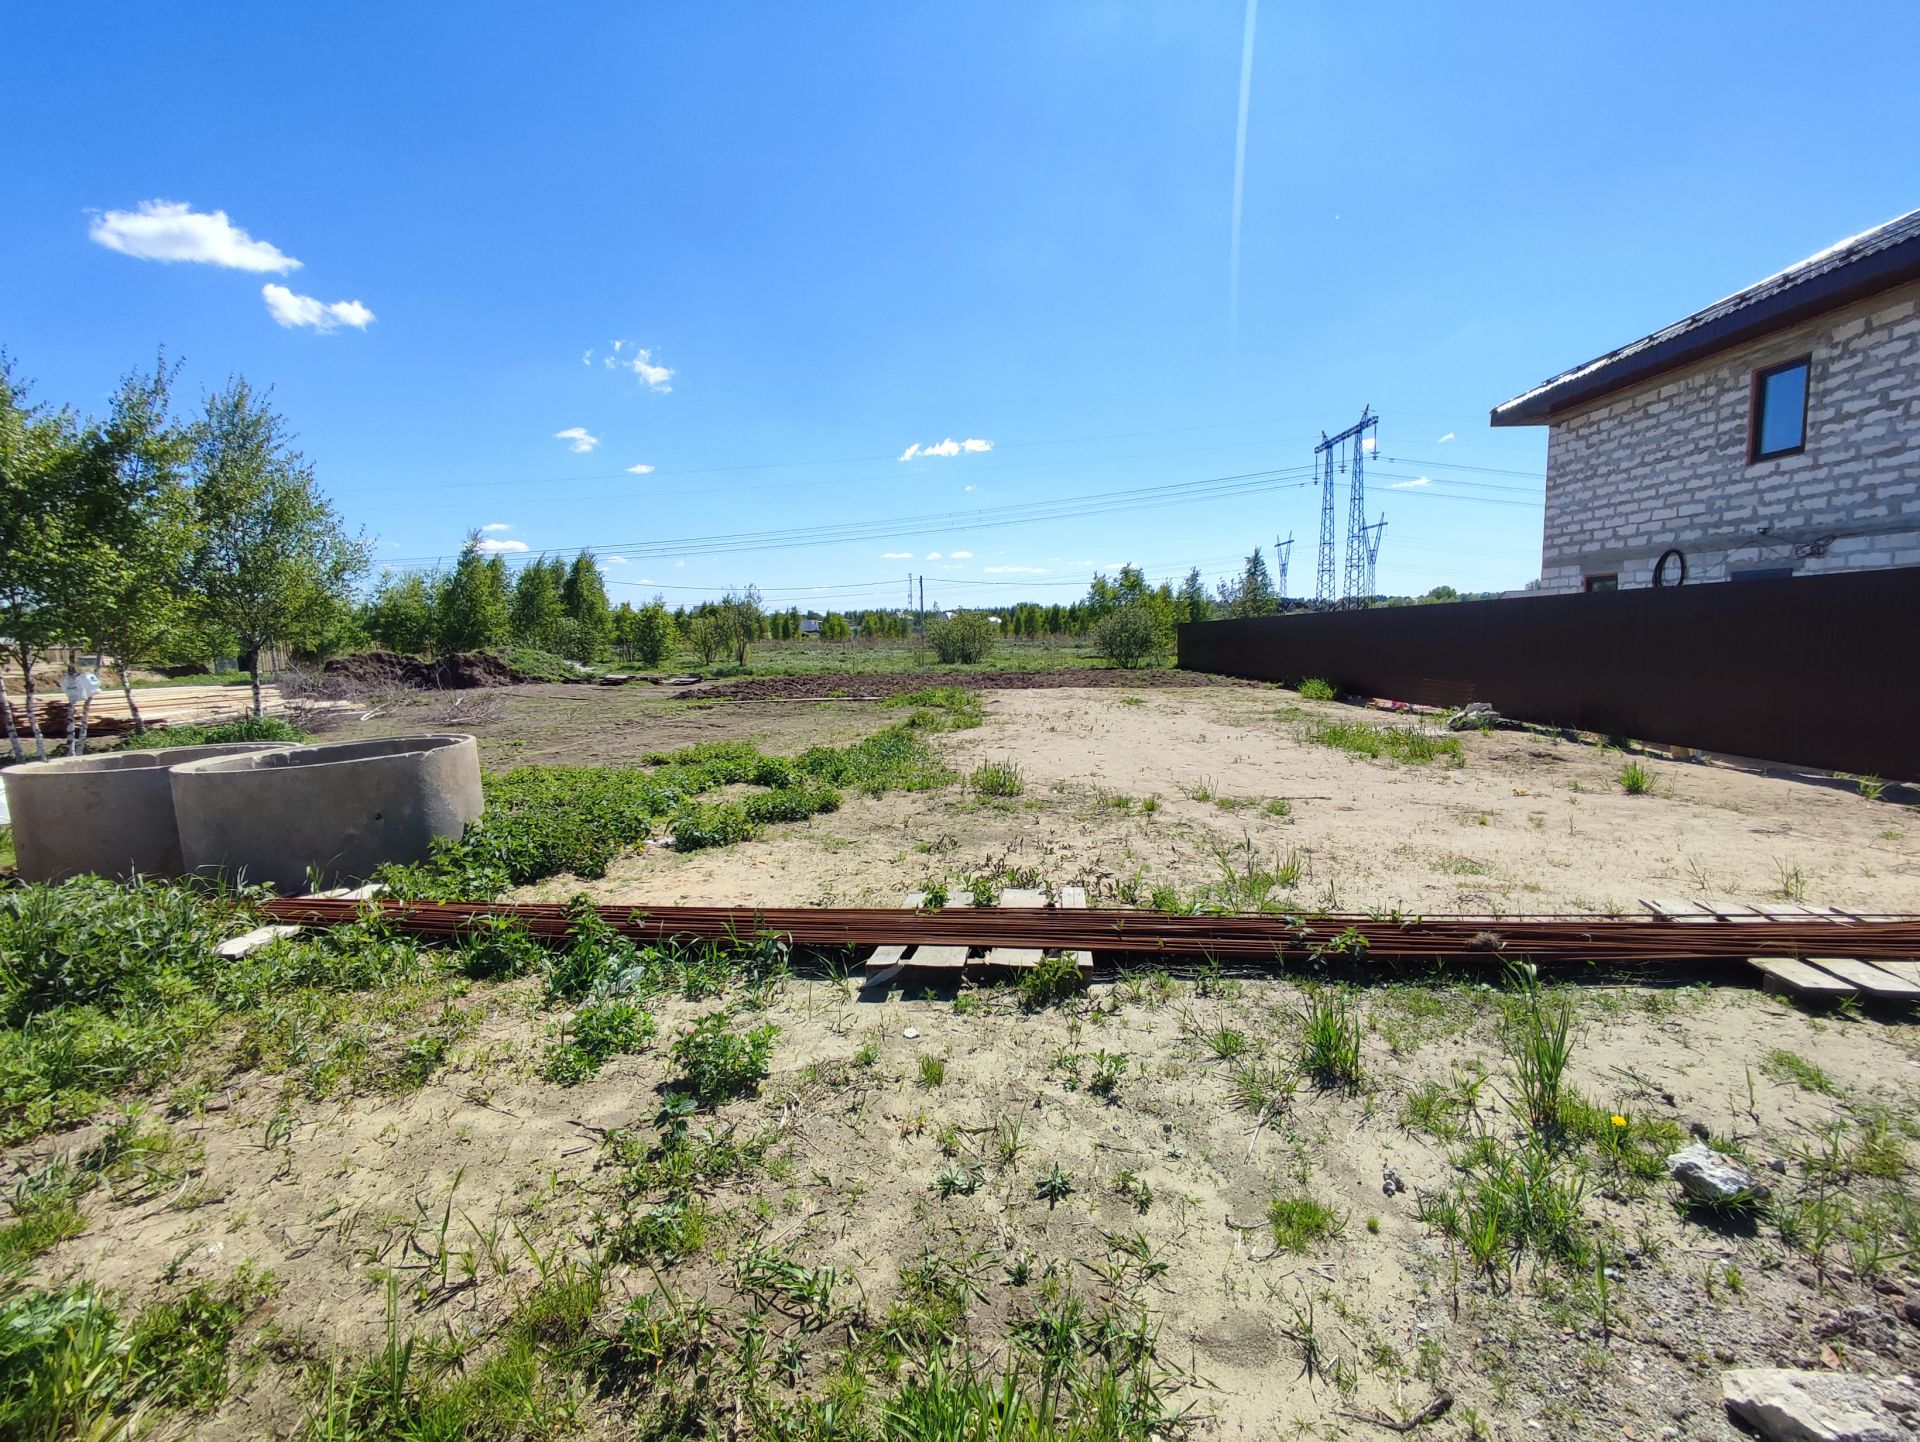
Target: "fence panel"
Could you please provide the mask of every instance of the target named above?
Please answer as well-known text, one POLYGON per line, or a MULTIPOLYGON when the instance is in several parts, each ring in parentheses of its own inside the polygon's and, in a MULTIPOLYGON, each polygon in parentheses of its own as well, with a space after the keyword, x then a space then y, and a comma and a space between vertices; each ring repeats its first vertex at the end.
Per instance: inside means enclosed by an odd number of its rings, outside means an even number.
POLYGON ((1322 676, 1346 692, 1452 707, 1480 700, 1517 719, 1794 764, 1900 779, 1920 779, 1920 567, 1771 580, 1278 616, 1181 625, 1177 636, 1180 667, 1277 682, 1322 676))

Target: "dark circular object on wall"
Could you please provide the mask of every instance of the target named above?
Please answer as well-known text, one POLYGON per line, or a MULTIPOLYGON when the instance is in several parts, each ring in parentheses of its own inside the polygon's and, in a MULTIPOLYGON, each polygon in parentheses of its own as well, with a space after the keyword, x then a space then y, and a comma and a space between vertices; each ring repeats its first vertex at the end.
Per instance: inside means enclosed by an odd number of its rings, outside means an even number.
POLYGON ((1677 586, 1684 584, 1687 577, 1687 561, 1682 551, 1677 548, 1670 548, 1661 554, 1657 561, 1652 574, 1652 585, 1656 587, 1677 586), (1668 574, 1669 563, 1677 564, 1677 576, 1670 580, 1668 574))

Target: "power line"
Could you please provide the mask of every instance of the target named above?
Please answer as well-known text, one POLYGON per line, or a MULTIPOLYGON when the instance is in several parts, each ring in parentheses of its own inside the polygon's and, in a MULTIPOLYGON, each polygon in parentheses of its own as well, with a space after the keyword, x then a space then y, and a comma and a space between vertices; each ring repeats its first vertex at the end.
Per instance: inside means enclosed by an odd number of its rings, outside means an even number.
MULTIPOLYGON (((655 541, 565 545, 514 554, 513 561, 525 563, 587 550, 632 558, 700 555, 728 552, 796 548, 866 540, 902 539, 956 529, 980 530, 1230 498, 1309 484, 1292 479, 1308 468, 1295 467, 1243 473, 966 511, 891 517, 805 528, 686 537, 655 541)), ((450 560, 450 555, 390 559, 395 566, 423 565, 450 560)))

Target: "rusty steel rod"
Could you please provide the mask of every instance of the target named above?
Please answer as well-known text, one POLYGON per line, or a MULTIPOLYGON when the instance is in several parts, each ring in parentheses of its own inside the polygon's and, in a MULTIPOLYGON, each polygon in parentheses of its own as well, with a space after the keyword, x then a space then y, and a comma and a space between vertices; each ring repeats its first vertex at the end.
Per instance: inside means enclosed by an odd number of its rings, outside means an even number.
MULTIPOLYGON (((941 910, 599 906, 596 913, 618 933, 636 941, 751 939, 772 934, 801 947, 932 945, 1270 959, 1321 954, 1378 959, 1529 958, 1609 963, 1736 960, 1757 956, 1843 956, 1869 961, 1920 959, 1920 916, 1677 921, 1645 916, 1426 917, 1398 919, 1351 915, 1173 915, 1124 909, 949 908, 941 910)), ((329 926, 374 916, 404 933, 457 938, 496 917, 510 918, 535 936, 558 940, 569 930, 569 907, 550 903, 442 903, 296 898, 269 902, 262 910, 275 921, 329 926)))

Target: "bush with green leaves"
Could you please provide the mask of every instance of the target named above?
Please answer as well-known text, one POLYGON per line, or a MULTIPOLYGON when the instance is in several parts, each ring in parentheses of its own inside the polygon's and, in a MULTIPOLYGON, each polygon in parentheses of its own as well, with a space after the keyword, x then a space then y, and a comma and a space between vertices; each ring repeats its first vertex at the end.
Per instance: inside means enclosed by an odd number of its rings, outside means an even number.
POLYGON ((599 1005, 584 1007, 574 1015, 566 1039, 549 1045, 541 1063, 542 1075, 561 1085, 575 1085, 592 1077, 613 1056, 638 1052, 655 1035, 656 1025, 652 1016, 630 1001, 610 1001, 599 1005))
POLYGON ((1302 679, 1297 688, 1298 693, 1303 699, 1325 700, 1329 701, 1337 699, 1337 692, 1333 685, 1325 679, 1314 677, 1302 679))
POLYGON ((929 621, 926 626, 926 638, 943 664, 977 664, 986 660, 992 655, 997 640, 998 626, 984 612, 962 611, 950 616, 929 621))
POLYGON ((1080 971, 1075 961, 1064 953, 1055 952, 1044 955, 1040 961, 1020 972, 1016 987, 1022 1007, 1030 1011, 1040 1010, 1060 1003, 1079 993, 1082 983, 1080 971))
POLYGON ((128 736, 122 749, 130 750, 262 742, 304 743, 310 739, 309 735, 280 717, 245 717, 234 721, 207 725, 173 724, 150 728, 142 733, 128 736))
POLYGON ((672 1056, 681 1069, 680 1089, 702 1106, 715 1106, 740 1095, 753 1093, 767 1074, 771 1047, 780 1029, 770 1022, 745 1031, 738 1029, 729 1014, 717 1011, 702 1019, 673 1043, 672 1056))
POLYGON ((1121 606, 1099 622, 1094 631, 1095 647, 1099 653, 1120 667, 1130 669, 1150 663, 1164 651, 1167 640, 1155 609, 1143 601, 1121 606))

